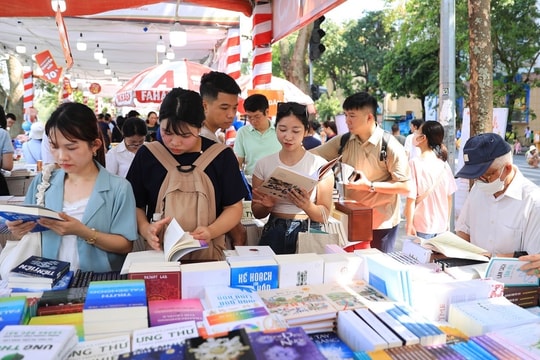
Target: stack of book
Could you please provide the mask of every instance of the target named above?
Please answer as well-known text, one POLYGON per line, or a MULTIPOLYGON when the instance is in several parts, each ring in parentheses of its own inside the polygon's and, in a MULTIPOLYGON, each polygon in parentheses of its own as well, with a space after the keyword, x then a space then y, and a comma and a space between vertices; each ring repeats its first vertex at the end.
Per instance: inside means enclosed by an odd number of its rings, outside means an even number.
POLYGON ((22 296, 18 296, 16 297, 0 297, 0 330, 4 327, 8 325, 17 325, 26 324, 30 318, 29 309, 26 297, 22 296))
POLYGON ((143 279, 145 282, 147 297, 147 301, 181 299, 181 283, 180 262, 167 262, 149 263, 133 262, 129 268, 127 278, 131 280, 138 279, 143 279))
POLYGON ((241 255, 227 257, 227 261, 230 267, 230 287, 242 289, 249 291, 255 291, 278 288, 278 264, 272 255, 253 255, 251 256, 241 255))
POLYGON ((280 331, 266 332, 260 331, 252 332, 248 332, 248 337, 251 347, 256 355, 256 359, 278 359, 285 355, 289 359, 299 359, 322 360, 328 359, 321 352, 318 347, 305 331, 300 327, 292 327, 280 331))
POLYGON ((151 327, 164 325, 188 321, 192 321, 201 322, 203 319, 203 313, 204 309, 200 299, 196 298, 189 299, 185 298, 183 299, 154 300, 148 301, 149 322, 151 327))
POLYGON ((173 345, 183 345, 186 339, 194 338, 199 336, 197 326, 195 321, 186 321, 165 325, 155 326, 150 328, 135 330, 132 335, 132 345, 131 350, 136 353, 146 350, 157 350, 166 348, 173 345))
POLYGON ((85 300, 86 300, 87 288, 85 287, 78 287, 74 288, 70 288, 63 290, 44 292, 38 302, 37 313, 38 316, 47 315, 52 315, 82 312, 85 300))
POLYGON ((91 282, 88 289, 83 309, 83 318, 85 337, 86 340, 91 340, 127 334, 131 333, 134 330, 148 327, 147 302, 145 285, 144 280, 119 280, 115 281, 103 281, 91 282))
POLYGON ((0 330, 0 358, 5 359, 66 359, 78 342, 74 326, 64 325, 53 325, 49 326, 37 325, 9 325, 0 330))
POLYGON ((30 257, 11 270, 8 279, 8 287, 12 288, 38 290, 50 290, 69 272, 70 263, 63 261, 45 258, 37 256, 30 256, 30 257))
POLYGON ((121 355, 129 352, 131 348, 131 339, 130 335, 123 335, 110 338, 88 341, 82 341, 77 344, 71 352, 68 357, 69 360, 80 360, 117 359, 121 355))

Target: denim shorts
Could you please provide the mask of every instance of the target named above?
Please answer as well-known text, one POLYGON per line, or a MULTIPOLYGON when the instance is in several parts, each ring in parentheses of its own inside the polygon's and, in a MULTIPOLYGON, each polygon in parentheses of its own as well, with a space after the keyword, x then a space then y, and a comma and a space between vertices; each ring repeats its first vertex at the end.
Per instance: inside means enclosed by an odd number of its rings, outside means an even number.
MULTIPOLYGON (((262 233, 259 243, 259 245, 266 245, 271 247, 276 254, 292 254, 296 252, 296 245, 299 232, 306 232, 308 228, 308 220, 286 219, 275 217, 271 215, 268 221, 264 227, 262 233)), ((311 221, 311 229, 321 230, 321 223, 311 221)))

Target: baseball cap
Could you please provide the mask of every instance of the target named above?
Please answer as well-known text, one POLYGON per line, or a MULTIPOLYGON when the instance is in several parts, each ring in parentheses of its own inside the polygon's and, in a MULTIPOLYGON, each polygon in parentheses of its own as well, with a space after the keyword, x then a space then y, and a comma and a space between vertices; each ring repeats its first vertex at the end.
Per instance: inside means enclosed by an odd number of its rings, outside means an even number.
POLYGON ((43 139, 44 127, 43 123, 37 122, 36 122, 32 124, 29 133, 29 137, 32 139, 43 139))
POLYGON ((510 146, 500 135, 493 133, 483 133, 470 138, 466 143, 463 149, 463 156, 465 165, 461 169, 456 175, 456 177, 472 179, 478 178, 486 172, 494 160, 499 157, 512 151, 510 146))

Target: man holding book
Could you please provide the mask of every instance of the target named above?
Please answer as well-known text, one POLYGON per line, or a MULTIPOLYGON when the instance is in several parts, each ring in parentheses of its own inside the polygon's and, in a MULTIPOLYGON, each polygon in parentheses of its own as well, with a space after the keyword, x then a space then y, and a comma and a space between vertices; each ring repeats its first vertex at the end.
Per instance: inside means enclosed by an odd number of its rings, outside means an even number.
MULTIPOLYGON (((540 242, 537 237, 540 232, 540 188, 526 178, 513 163, 512 150, 510 145, 498 135, 493 133, 483 133, 470 138, 465 145, 463 151, 465 164, 455 176, 474 180, 474 184, 466 200, 456 224, 456 231, 459 236, 482 248, 486 249, 494 256, 517 257, 526 253, 533 254, 540 254, 540 242)), ((527 269, 533 272, 540 267, 540 261, 535 265, 528 266, 527 269)), ((525 258, 529 261, 534 259, 525 258)))

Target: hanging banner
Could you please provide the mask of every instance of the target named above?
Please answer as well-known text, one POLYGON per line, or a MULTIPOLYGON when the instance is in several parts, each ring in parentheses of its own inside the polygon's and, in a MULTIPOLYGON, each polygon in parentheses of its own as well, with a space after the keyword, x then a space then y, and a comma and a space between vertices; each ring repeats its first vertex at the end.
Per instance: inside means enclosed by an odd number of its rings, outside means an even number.
POLYGON ((66 64, 66 69, 69 70, 73 65, 73 59, 68 38, 67 30, 60 10, 59 11, 59 7, 56 13, 56 23, 59 33, 60 38, 60 42, 63 52, 66 64))
POLYGON ((56 63, 49 50, 45 50, 35 55, 36 62, 43 72, 43 76, 39 76, 44 80, 51 82, 58 85, 62 71, 62 67, 58 67, 56 63))

